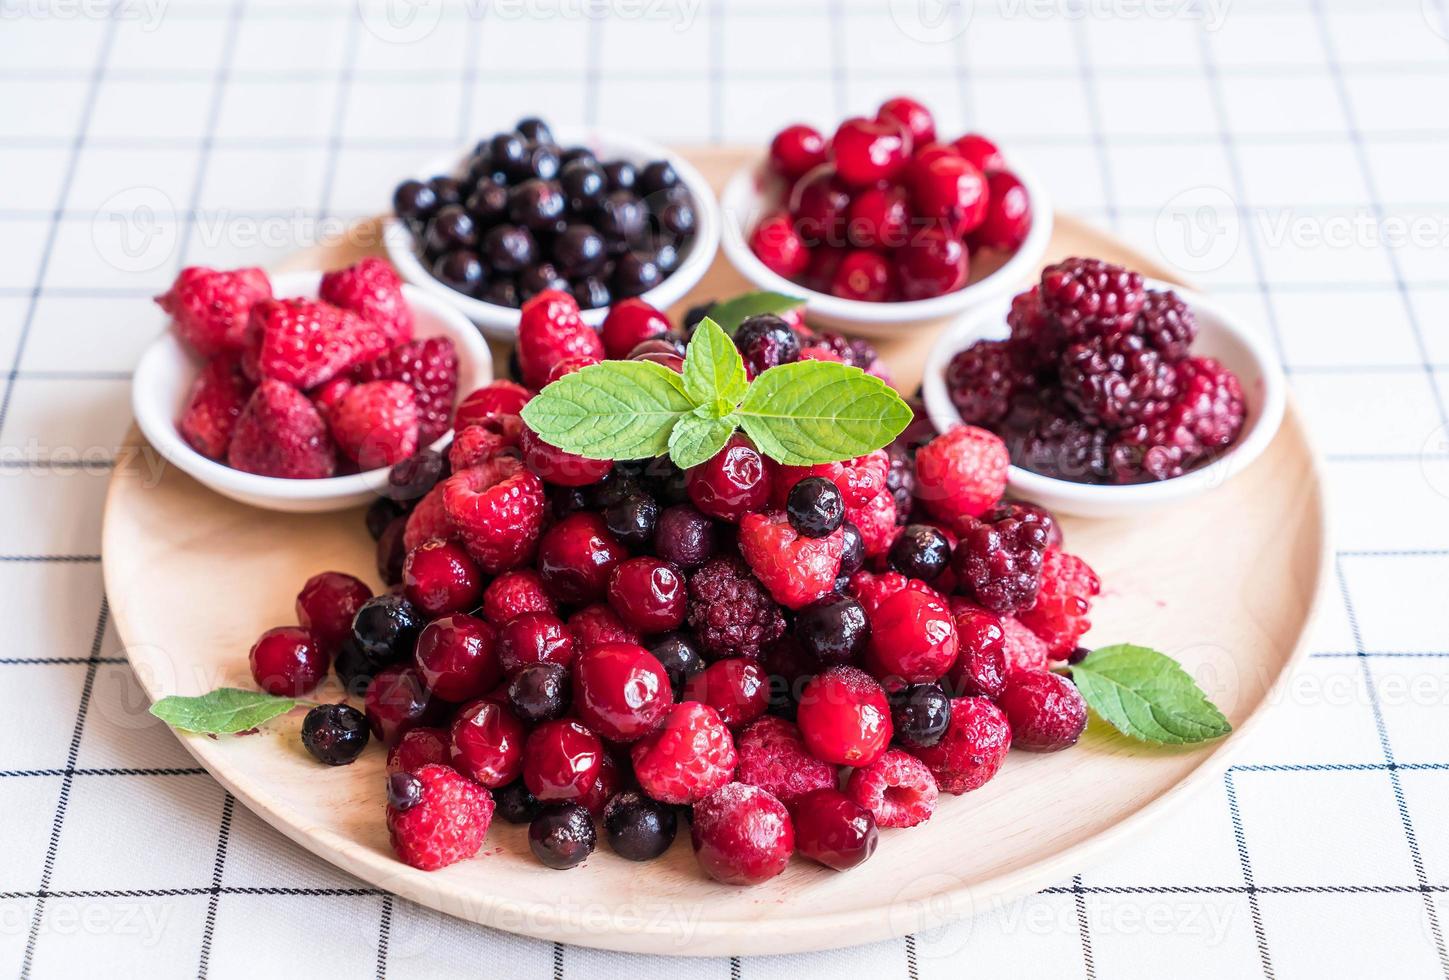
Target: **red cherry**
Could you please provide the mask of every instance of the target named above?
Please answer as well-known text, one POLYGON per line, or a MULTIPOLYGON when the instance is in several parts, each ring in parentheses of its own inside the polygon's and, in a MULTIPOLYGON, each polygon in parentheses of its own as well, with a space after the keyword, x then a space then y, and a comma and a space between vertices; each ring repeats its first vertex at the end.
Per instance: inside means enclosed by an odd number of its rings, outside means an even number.
POLYGON ((454 427, 459 430, 496 415, 517 415, 534 394, 531 390, 513 381, 500 379, 472 392, 460 401, 454 415, 454 427))
POLYGON ((794 218, 796 232, 806 246, 813 249, 821 245, 844 245, 847 214, 851 201, 849 189, 830 168, 821 167, 804 177, 792 189, 790 211, 794 218))
POLYGON ((573 672, 574 706, 580 720, 602 736, 616 742, 630 742, 642 737, 657 727, 672 705, 672 693, 667 673, 656 657, 640 646, 622 643, 607 643, 591 647, 578 657, 573 672))
POLYGON ((997 699, 1006 685, 1006 636, 1001 620, 996 614, 958 597, 953 597, 950 601, 958 638, 958 658, 946 677, 953 697, 981 696, 997 699))
POLYGON ((768 502, 770 487, 769 471, 764 458, 746 436, 737 433, 730 438, 723 449, 708 461, 687 470, 687 489, 691 500, 700 511, 712 517, 737 523, 746 513, 762 511, 768 502))
POLYGON ((878 187, 864 190, 852 200, 848 213, 847 231, 850 243, 857 248, 895 248, 904 244, 908 239, 910 217, 906 205, 906 194, 896 187, 878 187))
POLYGON ((300 627, 287 626, 270 629, 263 633, 250 650, 249 659, 252 675, 257 684, 266 692, 277 696, 292 697, 303 695, 315 689, 328 672, 329 658, 309 631, 300 627))
POLYGON ((806 685, 799 702, 797 720, 803 738, 812 755, 827 762, 858 767, 869 765, 887 749, 893 733, 890 711, 885 692, 876 680, 858 668, 843 665, 832 667, 817 675, 806 685))
POLYGON ((503 677, 496 649, 496 630, 485 621, 463 613, 458 613, 436 620, 425 627, 418 638, 414 656, 423 681, 434 694, 448 701, 460 702, 479 697, 494 688, 503 677))
POLYGON ((683 373, 683 357, 675 353, 655 351, 642 353, 633 355, 628 360, 647 361, 658 363, 676 373, 683 373))
POLYGON ((976 229, 985 219, 990 198, 985 176, 975 165, 957 155, 941 154, 926 161, 916 160, 910 170, 910 190, 915 213, 922 218, 940 221, 949 232, 958 237, 976 229))
POLYGON ((537 798, 544 801, 575 800, 585 797, 597 779, 604 754, 603 745, 598 736, 576 721, 561 719, 542 723, 528 736, 523 752, 523 777, 526 787, 537 798))
POLYGON ((724 723, 732 729, 738 729, 761 717, 768 706, 770 681, 758 662, 740 657, 718 660, 688 681, 682 700, 699 702, 715 709, 724 723))
POLYGON ((463 707, 456 716, 451 729, 451 763, 455 769, 490 789, 505 785, 517 779, 522 771, 526 732, 523 723, 506 708, 493 701, 477 700, 463 707))
POLYGON ((550 369, 545 382, 545 386, 581 369, 601 362, 601 358, 591 355, 579 355, 562 359, 555 363, 550 369))
POLYGON ((959 238, 948 234, 940 227, 930 227, 915 233, 909 243, 897 253, 897 273, 901 298, 908 300, 925 299, 955 291, 966 284, 969 274, 969 260, 967 250, 959 238))
POLYGON ((476 608, 482 595, 483 584, 480 570, 460 545, 449 541, 432 539, 416 547, 408 554, 403 567, 404 596, 425 614, 432 617, 476 608))
POLYGON ((769 153, 769 162, 772 170, 789 180, 793 180, 826 161, 829 147, 823 135, 812 126, 796 124, 786 127, 776 134, 771 143, 769 153))
POLYGON ((795 828, 797 850, 804 856, 841 872, 861 864, 875 852, 879 835, 875 819, 869 811, 836 789, 820 788, 805 794, 795 804, 792 812, 795 828))
POLYGON ((575 649, 572 635, 561 620, 551 613, 531 612, 517 616, 499 630, 497 638, 498 659, 504 672, 510 676, 525 667, 543 663, 554 663, 564 667, 570 666, 575 656, 575 649))
POLYGON ((860 116, 843 121, 833 139, 834 158, 837 174, 846 185, 857 187, 865 187, 898 177, 911 154, 911 137, 909 131, 892 120, 871 120, 860 116))
POLYGON ((782 212, 767 217, 759 223, 751 234, 749 243, 751 251, 765 266, 778 275, 791 279, 802 273, 808 260, 805 244, 788 216, 782 212))
POLYGON ((1005 162, 1003 156, 995 143, 981 135, 972 133, 964 135, 953 142, 952 147, 963 157, 985 173, 989 174, 1005 168, 1005 162))
POLYGON ((579 511, 565 517, 546 531, 539 542, 536 565, 550 595, 561 603, 584 604, 603 598, 610 571, 629 554, 608 529, 602 517, 596 512, 579 511))
POLYGON ((934 141, 936 137, 936 128, 934 119, 930 111, 918 101, 907 97, 896 97, 886 101, 880 106, 877 116, 879 120, 893 122, 903 127, 911 133, 913 144, 918 145, 934 141))
POLYGON ((313 576, 306 582, 296 598, 295 609, 299 624, 313 635, 322 651, 330 657, 335 655, 342 645, 351 635, 352 620, 358 610, 372 595, 371 589, 355 576, 329 570, 313 576))
POLYGON ((821 245, 811 249, 809 265, 800 280, 801 284, 818 292, 829 292, 834 275, 844 257, 850 251, 843 247, 828 245, 821 245))
POLYGON ((972 248, 995 248, 1014 252, 1026 238, 1032 224, 1032 212, 1030 199, 1025 187, 1016 176, 1004 170, 988 174, 989 202, 984 222, 967 238, 972 248))
POLYGON ((958 639, 952 615, 946 603, 939 597, 917 589, 905 588, 883 599, 870 614, 871 635, 866 660, 871 673, 891 690, 912 683, 932 682, 947 672, 957 659, 958 639))
POLYGON ((668 333, 672 325, 662 312, 640 298, 634 297, 617 302, 611 307, 601 327, 601 335, 607 359, 623 359, 638 343, 668 333))
POLYGON ((598 482, 612 469, 612 461, 589 459, 558 448, 546 442, 525 425, 521 432, 521 448, 525 466, 547 483, 560 486, 583 486, 598 482))
POLYGON ((856 301, 883 302, 893 299, 896 291, 895 270, 886 257, 878 253, 864 250, 858 250, 849 253, 843 258, 832 279, 830 291, 835 296, 856 301))
POLYGON ((659 633, 678 628, 683 622, 686 609, 686 594, 684 577, 673 564, 653 557, 642 556, 629 559, 616 566, 611 573, 608 589, 609 604, 625 624, 643 633, 659 633))

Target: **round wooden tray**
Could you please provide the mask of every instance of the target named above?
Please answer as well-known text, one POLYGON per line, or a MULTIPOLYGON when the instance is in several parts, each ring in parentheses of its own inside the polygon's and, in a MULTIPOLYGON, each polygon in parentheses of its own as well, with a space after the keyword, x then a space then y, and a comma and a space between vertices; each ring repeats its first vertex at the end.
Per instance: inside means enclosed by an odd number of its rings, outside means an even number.
MULTIPOLYGON (((1089 641, 1149 644, 1180 659, 1238 729, 1228 740, 1189 750, 1148 750, 1094 724, 1077 748, 1052 755, 1013 753, 996 780, 964 797, 945 796, 929 824, 910 831, 886 831, 873 861, 842 875, 796 859, 781 876, 757 888, 714 884, 698 870, 684 838, 660 861, 635 865, 601 848, 581 867, 563 874, 543 869, 528 852, 525 830, 496 820, 481 856, 432 874, 409 869, 392 857, 382 817, 384 752, 373 746, 350 768, 321 768, 300 748, 300 711, 247 738, 180 737, 190 752, 244 804, 299 844, 364 880, 427 906, 492 927, 553 940, 625 951, 680 955, 780 953, 852 945, 937 926, 1065 878, 1220 772, 1247 725, 1266 709, 1299 653, 1326 572, 1328 552, 1321 479, 1299 415, 1291 407, 1275 442, 1254 466, 1212 494, 1135 521, 1064 520, 1068 547, 1091 562, 1106 583, 1089 641)), ((325 568, 347 570, 376 583, 372 547, 358 511, 327 515, 288 515, 250 509, 215 495, 170 466, 157 482, 146 467, 121 467, 112 479, 106 504, 103 549, 105 582, 118 633, 148 695, 197 694, 222 685, 252 687, 245 653, 263 628, 294 622, 294 595, 306 577, 325 568)), ((1078 222, 1059 217, 1048 260, 1079 253, 1120 260, 1162 279, 1167 271, 1078 222)), ((880 344, 902 386, 914 387, 935 329, 880 344)), ((727 296, 746 287, 721 258, 691 299, 727 296)), ((716 184, 724 180, 744 155, 711 150, 693 156, 716 184)), ((355 249, 301 255, 296 265, 338 266, 356 259, 355 249)))

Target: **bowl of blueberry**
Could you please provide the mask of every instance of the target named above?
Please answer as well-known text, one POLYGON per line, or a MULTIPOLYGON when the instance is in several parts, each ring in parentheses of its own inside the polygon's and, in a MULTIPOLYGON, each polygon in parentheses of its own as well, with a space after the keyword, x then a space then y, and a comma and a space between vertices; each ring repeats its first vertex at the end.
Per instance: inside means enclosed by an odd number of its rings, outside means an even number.
POLYGON ((637 296, 661 309, 681 300, 709 268, 718 246, 720 215, 708 182, 692 164, 663 147, 637 137, 597 130, 552 130, 542 119, 524 118, 510 131, 498 133, 461 152, 432 162, 396 187, 384 235, 389 258, 408 282, 455 305, 489 336, 509 340, 516 335, 521 303, 547 289, 567 290, 578 302, 585 322, 597 328, 613 302, 637 296))
POLYGON ((971 132, 952 141, 939 137, 931 111, 914 99, 899 97, 883 102, 874 118, 852 117, 842 122, 830 138, 804 124, 788 126, 775 135, 764 158, 745 165, 722 192, 722 245, 731 262, 758 288, 806 298, 812 319, 835 329, 868 336, 890 336, 903 326, 952 316, 1015 289, 1037 266, 1051 236, 1052 212, 1042 185, 985 137, 971 132))
POLYGON ((1037 284, 1011 299, 990 304, 961 319, 939 338, 925 366, 922 395, 932 422, 942 431, 962 422, 991 430, 1005 440, 1011 459, 1009 477, 1012 490, 1058 511, 1089 517, 1116 517, 1189 497, 1218 486, 1253 462, 1274 438, 1285 410, 1285 384, 1276 358, 1253 328, 1209 298, 1098 259, 1074 257, 1044 268, 1037 284))

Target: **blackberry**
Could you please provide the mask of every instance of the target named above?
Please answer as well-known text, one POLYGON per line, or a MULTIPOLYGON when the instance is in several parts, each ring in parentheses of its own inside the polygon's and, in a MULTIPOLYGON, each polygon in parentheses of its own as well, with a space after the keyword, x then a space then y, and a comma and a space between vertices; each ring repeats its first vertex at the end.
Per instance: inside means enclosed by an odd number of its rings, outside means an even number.
POLYGON ((844 363, 868 371, 878 362, 878 354, 874 347, 866 341, 857 339, 850 339, 836 333, 825 332, 820 334, 816 343, 829 349, 841 357, 844 363))
POLYGON ((1039 504, 1012 500, 1003 500, 989 513, 987 519, 996 520, 1005 517, 1015 517, 1023 520, 1039 522, 1046 531, 1048 548, 1061 548, 1064 543, 1064 536, 1059 523, 1054 514, 1039 504))
POLYGON ((1246 408, 1238 378, 1213 359, 1193 358, 1180 364, 1181 395, 1162 417, 1151 423, 1129 427, 1118 433, 1109 448, 1109 463, 1114 480, 1119 483, 1141 483, 1174 478, 1203 463, 1236 440, 1244 424, 1246 408))
POLYGON ((1055 363, 1065 342, 1065 333, 1060 321, 1043 304, 1040 288, 1035 286, 1013 298, 1007 317, 1011 341, 1022 359, 1023 367, 1032 371, 1039 371, 1055 363))
POLYGON ((1067 259, 1043 270, 1040 282, 1041 301, 1044 309, 1054 314, 1068 335, 1073 338, 1121 332, 1129 328, 1144 304, 1146 297, 1141 274, 1101 260, 1077 257, 1067 259))
POLYGON ((1035 604, 1040 585, 1041 566, 1048 538, 1045 528, 1036 521, 1010 516, 988 516, 977 521, 960 536, 953 558, 953 563, 960 589, 991 611, 1001 614, 1028 610, 1035 604))
POLYGON ((1146 345, 1157 352, 1167 361, 1176 362, 1186 357, 1197 332, 1195 317, 1186 303, 1171 290, 1149 290, 1133 331, 1141 336, 1146 345))
POLYGON ((784 633, 785 623, 779 607, 741 559, 731 556, 710 559, 689 577, 687 621, 696 634, 703 653, 710 660, 739 656, 758 658, 762 648, 780 637, 784 633))
POLYGON ((1041 416, 1026 428, 1012 430, 1005 439, 1013 464, 1043 475, 1079 483, 1095 484, 1109 481, 1112 473, 1109 457, 1111 433, 1107 430, 1088 425, 1064 414, 1041 416))
POLYGON ((980 341, 956 354, 947 366, 946 383, 950 396, 965 423, 990 428, 1000 423, 1009 412, 1012 397, 1024 379, 1011 341, 980 341))
POLYGON ((1178 392, 1178 373, 1175 365, 1167 361, 1134 332, 1112 335, 1095 336, 1069 346, 1063 354, 1059 374, 1063 397, 1088 423, 1115 428, 1151 421, 1164 413, 1178 392))

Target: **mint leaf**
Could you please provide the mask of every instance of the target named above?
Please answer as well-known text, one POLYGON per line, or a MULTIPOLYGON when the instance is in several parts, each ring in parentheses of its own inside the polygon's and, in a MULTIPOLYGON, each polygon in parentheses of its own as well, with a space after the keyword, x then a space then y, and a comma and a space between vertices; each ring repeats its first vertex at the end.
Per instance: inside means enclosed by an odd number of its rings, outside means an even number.
POLYGON ((252 729, 291 710, 303 701, 270 695, 262 692, 231 688, 221 688, 197 697, 168 696, 157 701, 150 709, 151 713, 172 727, 189 732, 208 734, 232 734, 252 729))
POLYGON ((1185 670, 1173 659, 1150 648, 1121 644, 1094 650, 1083 662, 1071 667, 1071 676, 1090 709, 1127 736, 1157 744, 1189 744, 1224 736, 1233 728, 1185 670))
POLYGON ((732 414, 723 418, 704 417, 696 414, 682 418, 674 427, 669 438, 669 454, 676 466, 686 469, 704 462, 719 452, 736 429, 736 420, 732 414))
POLYGON ((780 315, 805 305, 804 299, 770 291, 759 291, 741 295, 713 305, 708 314, 722 329, 726 334, 732 336, 742 321, 752 316, 763 314, 780 315))
POLYGON ((670 431, 678 420, 693 411, 696 403, 686 394, 680 374, 651 361, 608 361, 573 372, 543 388, 522 410, 523 421, 546 442, 558 448, 592 459, 636 459, 663 455, 668 449, 670 431))
POLYGON ((749 384, 742 359, 734 343, 712 318, 707 316, 697 325, 687 349, 682 374, 684 389, 693 402, 713 418, 720 419, 730 414, 745 394, 749 384))
POLYGON ((739 424, 767 456, 787 465, 811 465, 854 458, 888 445, 913 420, 912 410, 890 386, 855 367, 828 361, 800 361, 768 369, 755 379, 738 408, 739 424))

